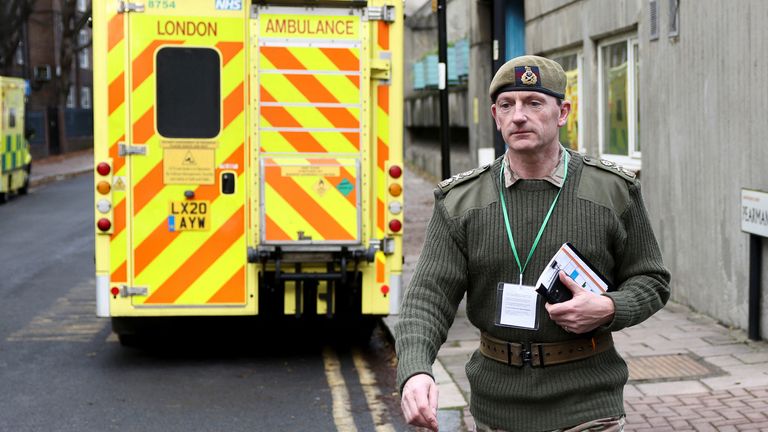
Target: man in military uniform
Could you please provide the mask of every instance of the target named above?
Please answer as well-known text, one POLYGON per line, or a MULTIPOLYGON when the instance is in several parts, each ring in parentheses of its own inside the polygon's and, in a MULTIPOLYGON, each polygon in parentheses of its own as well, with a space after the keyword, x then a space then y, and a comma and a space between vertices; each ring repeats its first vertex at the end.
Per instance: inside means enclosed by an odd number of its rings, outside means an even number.
POLYGON ((481 345, 467 363, 466 370, 471 388, 471 411, 480 431, 622 430, 624 424, 623 389, 628 377, 627 366, 613 346, 611 333, 641 322, 663 307, 669 296, 669 274, 664 265, 642 201, 639 183, 632 173, 606 161, 596 160, 565 149, 558 141, 558 129, 566 124, 571 104, 564 99, 566 76, 559 64, 543 57, 523 56, 511 60, 499 69, 489 88, 496 125, 507 145, 507 153, 489 165, 442 181, 435 191, 435 206, 420 259, 411 282, 404 295, 399 321, 395 327, 399 383, 404 414, 409 423, 437 431, 437 388, 430 369, 452 323, 462 296, 467 295, 467 317, 481 332, 481 345), (537 296, 533 286, 555 253, 567 242, 574 246, 614 288, 600 295, 583 289, 561 271, 557 276, 573 295, 568 301, 550 305, 537 296))

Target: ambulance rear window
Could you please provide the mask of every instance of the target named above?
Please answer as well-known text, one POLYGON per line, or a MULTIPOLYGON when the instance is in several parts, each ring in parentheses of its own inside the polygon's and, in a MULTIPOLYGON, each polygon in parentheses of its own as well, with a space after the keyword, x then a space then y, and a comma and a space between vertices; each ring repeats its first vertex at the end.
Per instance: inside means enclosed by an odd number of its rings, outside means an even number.
POLYGON ((169 138, 213 138, 219 134, 221 105, 220 92, 220 60, 218 52, 212 49, 204 48, 166 47, 158 51, 156 60, 157 118, 157 129, 161 136, 169 138))

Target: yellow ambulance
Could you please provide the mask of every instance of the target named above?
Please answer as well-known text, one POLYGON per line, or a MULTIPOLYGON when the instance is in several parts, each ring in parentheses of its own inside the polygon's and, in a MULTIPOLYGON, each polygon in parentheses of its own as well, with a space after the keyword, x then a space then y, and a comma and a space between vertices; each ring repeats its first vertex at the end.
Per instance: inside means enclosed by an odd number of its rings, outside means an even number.
POLYGON ((148 0, 94 2, 94 161, 97 316, 109 317, 121 342, 133 341, 147 323, 158 324, 180 317, 252 316, 269 322, 338 323, 340 331, 369 335, 378 318, 397 311, 401 286, 403 215, 403 0, 333 1, 148 0))
POLYGON ((23 195, 28 192, 31 166, 31 156, 29 146, 25 134, 25 81, 19 78, 0 77, 0 123, 0 203, 4 203, 11 194, 17 193, 23 195))

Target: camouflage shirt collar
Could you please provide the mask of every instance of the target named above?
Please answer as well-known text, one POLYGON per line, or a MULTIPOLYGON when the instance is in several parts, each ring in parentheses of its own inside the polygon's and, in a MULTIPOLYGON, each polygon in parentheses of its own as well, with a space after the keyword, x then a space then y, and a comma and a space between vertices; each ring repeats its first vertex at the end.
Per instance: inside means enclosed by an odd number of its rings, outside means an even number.
MULTIPOLYGON (((565 148, 560 144, 560 159, 558 165, 549 174, 541 179, 551 183, 557 187, 562 187, 563 183, 565 168, 565 148)), ((509 188, 517 181, 521 179, 510 167, 510 160, 511 154, 509 150, 507 150, 503 159, 504 167, 505 187, 509 188)))

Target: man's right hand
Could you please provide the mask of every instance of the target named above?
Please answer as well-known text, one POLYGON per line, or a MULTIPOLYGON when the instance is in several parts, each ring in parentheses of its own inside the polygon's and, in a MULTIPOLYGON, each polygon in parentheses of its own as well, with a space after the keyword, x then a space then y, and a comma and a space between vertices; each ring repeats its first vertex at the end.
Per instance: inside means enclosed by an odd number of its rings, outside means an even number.
POLYGON ((436 384, 431 376, 422 373, 413 376, 407 380, 403 388, 402 394, 401 405, 406 421, 410 424, 416 426, 425 427, 435 432, 438 431, 437 413, 438 395, 438 389, 436 384))

